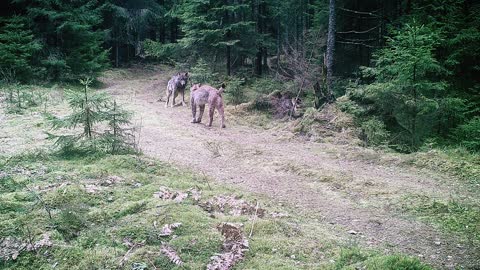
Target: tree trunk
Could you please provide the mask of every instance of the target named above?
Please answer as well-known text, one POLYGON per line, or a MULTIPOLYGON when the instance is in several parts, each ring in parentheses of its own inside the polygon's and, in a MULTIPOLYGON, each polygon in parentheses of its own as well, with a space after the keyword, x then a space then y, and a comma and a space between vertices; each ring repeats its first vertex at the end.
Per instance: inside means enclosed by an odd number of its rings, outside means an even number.
POLYGON ((119 66, 119 42, 117 41, 115 41, 115 67, 118 68, 119 66))
MULTIPOLYGON (((166 41, 166 30, 165 19, 165 15, 163 15, 160 23, 159 36, 159 40, 163 45, 166 41)), ((163 8, 165 6, 165 2, 164 0, 160 0, 159 3, 163 8)))
POLYGON ((336 9, 335 0, 330 0, 329 9, 329 15, 328 34, 326 58, 327 78, 327 88, 329 95, 333 95, 333 73, 334 57, 335 45, 336 13, 336 9))
POLYGON ((262 75, 262 48, 259 48, 256 54, 255 67, 255 72, 258 76, 262 75))
POLYGON ((227 68, 227 76, 231 76, 231 46, 226 46, 226 55, 227 59, 226 60, 227 64, 226 62, 227 68))
POLYGON ((177 19, 175 18, 173 18, 172 22, 170 24, 170 42, 175 44, 177 36, 177 19))

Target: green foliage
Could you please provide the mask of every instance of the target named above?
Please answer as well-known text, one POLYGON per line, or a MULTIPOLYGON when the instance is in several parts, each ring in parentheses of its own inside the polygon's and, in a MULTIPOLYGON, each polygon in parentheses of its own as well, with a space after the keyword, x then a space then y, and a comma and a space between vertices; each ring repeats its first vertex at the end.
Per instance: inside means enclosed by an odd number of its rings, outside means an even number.
POLYGON ((0 91, 4 93, 6 104, 5 112, 10 113, 17 113, 21 114, 27 109, 32 107, 41 106, 44 108, 46 107, 48 100, 48 90, 40 87, 22 84, 15 83, 11 84, 5 84, 0 91))
POLYGON ((386 126, 384 122, 376 118, 373 118, 366 121, 361 124, 361 128, 364 135, 364 141, 367 146, 376 146, 383 145, 387 143, 390 135, 388 131, 386 130, 386 126))
POLYGON ((436 76, 443 75, 445 71, 433 55, 434 46, 440 41, 437 33, 431 28, 414 22, 405 25, 402 29, 393 31, 392 37, 388 39, 386 47, 378 51, 375 55, 376 60, 374 68, 364 68, 364 76, 373 76, 375 82, 365 86, 365 97, 374 103, 378 111, 383 117, 386 122, 390 124, 389 128, 395 131, 398 144, 408 145, 410 150, 416 150, 421 144, 425 137, 430 135, 433 127, 431 123, 433 115, 439 106, 439 101, 444 94, 446 83, 438 80, 436 76))
POLYGON ((225 55, 224 59, 230 57, 227 47, 235 52, 237 56, 242 57, 253 56, 258 41, 261 37, 257 35, 254 22, 247 15, 250 7, 247 2, 241 3, 233 3, 229 1, 215 1, 196 0, 182 2, 179 6, 176 14, 182 22, 181 27, 184 35, 180 42, 184 49, 190 50, 194 56, 210 57, 218 54, 225 55))
POLYGON ((236 105, 240 104, 245 101, 244 87, 244 79, 235 77, 231 77, 226 83, 226 87, 225 94, 229 103, 236 105))
POLYGON ((191 68, 190 77, 191 83, 194 84, 200 83, 203 84, 215 84, 215 83, 218 79, 218 74, 213 72, 211 65, 208 64, 203 58, 199 58, 196 64, 191 68))
POLYGON ((107 152, 115 154, 120 153, 132 152, 134 148, 134 136, 131 129, 123 127, 130 124, 131 113, 120 108, 115 101, 111 102, 109 97, 103 92, 97 92, 91 93, 89 87, 93 80, 89 78, 80 81, 84 87, 82 91, 68 91, 67 96, 68 102, 73 112, 65 117, 60 118, 50 115, 49 119, 54 130, 65 129, 75 130, 80 125, 82 132, 72 134, 60 135, 49 134, 49 139, 55 139, 55 145, 65 154, 78 152, 80 153, 107 152), (102 123, 106 123, 109 128, 103 133, 96 131, 96 126, 102 123))
POLYGON ((181 49, 179 45, 175 43, 170 43, 164 44, 154 41, 148 39, 143 43, 146 56, 152 57, 161 61, 169 63, 180 58, 181 54, 181 49))
POLYGON ((97 28, 102 21, 100 10, 101 8, 96 1, 46 1, 36 0, 27 2, 27 12, 29 18, 33 23, 33 34, 44 42, 43 45, 46 49, 43 53, 42 58, 42 62, 46 69, 49 77, 56 80, 65 78, 74 79, 85 76, 95 76, 108 65, 108 50, 102 48, 104 33, 97 28))
POLYGON ((478 116, 473 118, 464 124, 463 124, 456 128, 452 135, 455 141, 456 141, 463 146, 468 149, 472 151, 480 151, 480 117, 478 116))
POLYGON ((14 16, 1 21, 0 24, 3 24, 0 29, 0 61, 1 65, 0 72, 0 79, 5 82, 10 83, 17 81, 25 82, 32 78, 32 74, 36 69, 33 64, 33 56, 40 51, 42 47, 39 42, 35 40, 31 30, 28 28, 27 21, 24 17, 14 16))

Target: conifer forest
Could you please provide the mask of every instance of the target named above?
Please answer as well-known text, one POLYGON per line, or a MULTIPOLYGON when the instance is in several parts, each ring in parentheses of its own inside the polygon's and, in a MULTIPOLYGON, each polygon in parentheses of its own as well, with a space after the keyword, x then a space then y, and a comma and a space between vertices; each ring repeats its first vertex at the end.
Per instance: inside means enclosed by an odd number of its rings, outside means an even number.
POLYGON ((8 0, 0 2, 0 269, 219 269, 370 269, 375 270, 480 269, 480 1, 471 0, 8 0))

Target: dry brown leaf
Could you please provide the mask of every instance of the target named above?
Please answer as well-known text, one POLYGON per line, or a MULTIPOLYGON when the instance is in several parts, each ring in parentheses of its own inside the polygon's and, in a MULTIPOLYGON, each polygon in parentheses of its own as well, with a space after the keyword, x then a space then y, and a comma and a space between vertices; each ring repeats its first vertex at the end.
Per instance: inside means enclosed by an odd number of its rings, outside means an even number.
POLYGON ((178 191, 173 191, 166 187, 162 186, 163 187, 160 187, 158 192, 156 192, 153 194, 154 198, 156 198, 164 200, 173 200, 177 202, 181 202, 182 201, 188 197, 188 193, 186 193, 178 191))
POLYGON ((242 224, 236 224, 224 222, 217 226, 217 229, 221 232, 225 239, 222 248, 222 253, 211 257, 211 262, 207 266, 207 270, 228 270, 233 268, 235 264, 244 259, 246 250, 247 252, 249 248, 248 241, 241 230, 242 224))
POLYGON ((255 215, 255 214, 259 217, 263 217, 265 214, 265 210, 261 208, 257 208, 256 205, 250 203, 242 199, 240 199, 230 195, 231 196, 216 196, 201 204, 200 205, 204 210, 211 213, 216 212, 227 213, 234 216, 247 215, 255 215))
POLYGON ((162 254, 169 258, 170 261, 175 264, 180 266, 183 265, 183 262, 179 256, 173 248, 169 245, 163 242, 160 250, 162 254))
POLYGON ((174 223, 172 224, 165 224, 162 228, 159 234, 158 234, 160 237, 169 236, 175 231, 173 230, 183 225, 180 223, 174 223))
POLYGON ((51 247, 53 244, 50 239, 50 235, 48 233, 44 233, 39 241, 34 242, 30 244, 26 242, 16 238, 12 237, 7 237, 1 240, 0 241, 0 259, 7 261, 11 259, 12 260, 16 260, 16 259, 22 251, 34 251, 44 247, 51 247))

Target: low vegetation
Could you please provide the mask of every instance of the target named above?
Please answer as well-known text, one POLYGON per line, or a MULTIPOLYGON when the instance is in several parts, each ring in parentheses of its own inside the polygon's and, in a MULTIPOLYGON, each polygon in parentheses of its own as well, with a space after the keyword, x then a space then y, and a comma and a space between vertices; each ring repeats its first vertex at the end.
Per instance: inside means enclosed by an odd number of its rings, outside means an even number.
POLYGON ((2 248, 0 263, 3 269, 55 268, 60 269, 120 268, 125 269, 184 269, 204 269, 214 255, 221 252, 223 237, 215 227, 223 222, 242 224, 241 230, 250 242, 245 257, 237 266, 241 269, 261 268, 266 269, 314 269, 322 268, 345 269, 362 265, 380 265, 370 269, 378 269, 392 261, 414 267, 404 269, 428 269, 417 261, 402 257, 384 256, 378 253, 362 250, 362 259, 352 259, 352 255, 344 255, 345 251, 337 248, 338 243, 319 229, 312 229, 312 220, 289 214, 289 208, 280 208, 272 201, 264 199, 255 201, 249 194, 210 183, 208 179, 147 158, 130 155, 91 157, 81 157, 66 159, 53 155, 38 152, 0 159, 1 166, 0 241, 2 248), (175 191, 185 192, 186 196, 164 195, 175 191), (172 260, 172 249, 182 263, 172 260), (42 238, 48 239, 48 245, 40 245, 42 238), (25 246, 32 244, 37 247, 29 249, 25 246), (218 209, 231 209, 224 212, 218 209), (180 224, 172 227, 168 224, 180 224))

